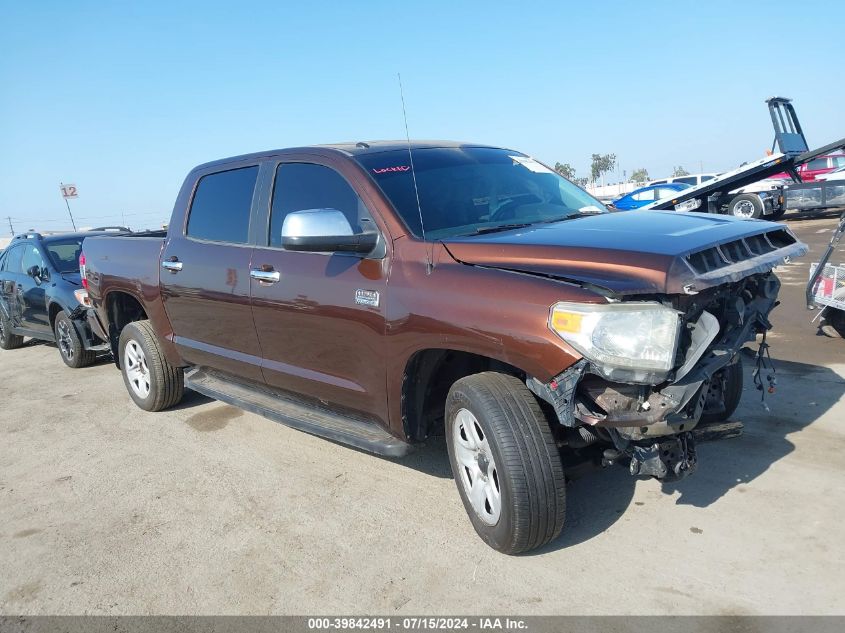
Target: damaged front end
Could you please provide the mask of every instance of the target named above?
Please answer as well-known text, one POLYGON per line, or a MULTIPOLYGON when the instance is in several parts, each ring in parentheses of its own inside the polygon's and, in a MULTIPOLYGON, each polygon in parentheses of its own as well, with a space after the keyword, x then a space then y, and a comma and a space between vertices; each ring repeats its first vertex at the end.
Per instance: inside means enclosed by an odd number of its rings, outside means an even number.
POLYGON ((598 308, 559 304, 553 308, 549 325, 582 354, 583 359, 547 383, 531 378, 526 381, 531 391, 551 405, 559 419, 562 442, 576 448, 593 443, 610 445, 604 452, 604 463, 629 463, 631 475, 644 475, 666 480, 678 479, 693 473, 697 464, 694 429, 704 420, 723 420, 732 412, 741 393, 742 374, 739 353, 744 345, 772 328, 768 316, 776 304, 780 282, 771 270, 757 273, 698 292, 664 296, 635 296, 598 308))

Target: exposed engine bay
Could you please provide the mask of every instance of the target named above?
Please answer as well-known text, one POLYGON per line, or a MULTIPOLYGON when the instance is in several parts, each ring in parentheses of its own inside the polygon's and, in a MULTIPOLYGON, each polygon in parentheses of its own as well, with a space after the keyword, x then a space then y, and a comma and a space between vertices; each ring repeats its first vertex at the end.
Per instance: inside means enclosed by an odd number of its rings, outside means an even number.
POLYGON ((530 377, 526 383, 534 393, 553 407, 561 426, 564 443, 576 448, 598 443, 613 445, 605 454, 605 462, 628 461, 632 475, 648 475, 663 479, 679 479, 693 472, 697 463, 693 431, 702 420, 725 418, 733 412, 742 390, 742 368, 739 354, 744 345, 771 329, 768 315, 776 305, 780 282, 773 272, 760 272, 736 281, 691 294, 664 296, 630 296, 623 301, 659 303, 676 311, 680 322, 673 367, 658 383, 647 379, 621 381, 610 379, 607 370, 584 358, 547 384, 530 377))

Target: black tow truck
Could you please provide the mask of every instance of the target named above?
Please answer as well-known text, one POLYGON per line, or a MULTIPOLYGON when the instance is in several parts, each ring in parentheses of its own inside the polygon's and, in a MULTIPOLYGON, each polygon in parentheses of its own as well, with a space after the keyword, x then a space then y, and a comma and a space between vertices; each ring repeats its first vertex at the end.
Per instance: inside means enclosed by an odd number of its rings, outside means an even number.
POLYGON ((779 151, 720 175, 697 186, 683 190, 675 197, 659 200, 642 208, 646 210, 661 210, 692 211, 727 214, 748 218, 779 219, 787 210, 816 211, 845 206, 845 181, 826 181, 802 182, 798 167, 817 158, 845 148, 845 137, 810 151, 807 142, 791 100, 783 97, 773 97, 766 100, 775 134, 772 150, 777 147, 779 151), (773 186, 765 190, 751 187, 756 183, 781 173, 786 173, 793 179, 791 183, 773 186))

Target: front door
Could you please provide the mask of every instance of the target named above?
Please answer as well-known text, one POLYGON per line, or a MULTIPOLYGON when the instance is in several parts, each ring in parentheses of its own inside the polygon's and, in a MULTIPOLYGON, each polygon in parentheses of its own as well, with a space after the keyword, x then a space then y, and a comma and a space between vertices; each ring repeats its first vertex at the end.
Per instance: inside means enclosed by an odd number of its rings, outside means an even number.
POLYGON ((37 245, 34 241, 23 245, 23 250, 21 264, 22 273, 18 276, 18 296, 17 300, 21 323, 20 327, 40 336, 50 335, 51 331, 47 311, 45 286, 48 282, 46 264, 37 245), (36 274, 29 274, 36 271, 36 274))
POLYGON ((185 360, 194 365, 208 367, 260 382, 264 380, 260 367, 261 353, 252 318, 249 273, 253 248, 249 243, 249 228, 258 169, 257 164, 240 168, 206 174, 198 181, 183 232, 171 226, 171 235, 162 254, 160 283, 165 309, 174 331, 174 342, 185 360))
POLYGON ((251 280, 253 316, 263 355, 263 374, 268 385, 306 395, 330 405, 375 413, 385 424, 387 419, 385 388, 386 380, 384 350, 385 322, 385 296, 389 259, 386 255, 383 235, 377 248, 381 255, 371 256, 286 251, 282 247, 282 226, 287 213, 308 209, 336 209, 343 212, 355 232, 373 231, 376 226, 368 209, 344 177, 330 167, 313 163, 290 162, 280 164, 276 169, 270 214, 269 233, 262 246, 257 246, 253 256, 253 269, 278 274, 278 281, 251 280))

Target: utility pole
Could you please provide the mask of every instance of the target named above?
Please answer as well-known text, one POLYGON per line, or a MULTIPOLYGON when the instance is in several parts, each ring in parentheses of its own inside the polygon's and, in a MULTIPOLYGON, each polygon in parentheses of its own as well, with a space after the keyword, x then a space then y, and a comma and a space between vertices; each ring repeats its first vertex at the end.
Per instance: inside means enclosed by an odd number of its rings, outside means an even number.
POLYGON ((12 224, 11 217, 7 215, 7 219, 9 223, 11 234, 13 236, 15 236, 15 232, 12 224))
POLYGON ((76 231, 76 227, 75 224, 69 204, 69 202, 67 198, 65 198, 66 205, 71 221, 74 231, 76 231))

